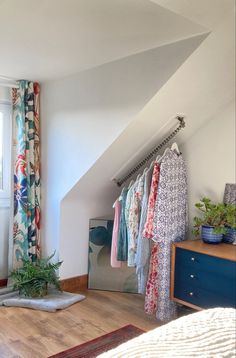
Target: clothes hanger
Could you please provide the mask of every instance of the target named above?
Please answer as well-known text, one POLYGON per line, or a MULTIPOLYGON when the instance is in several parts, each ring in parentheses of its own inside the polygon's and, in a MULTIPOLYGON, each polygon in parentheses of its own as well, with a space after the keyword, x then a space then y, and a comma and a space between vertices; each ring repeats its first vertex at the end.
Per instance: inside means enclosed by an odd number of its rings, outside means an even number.
POLYGON ((159 163, 162 157, 161 155, 157 155, 155 162, 158 163, 159 163))
POLYGON ((121 201, 122 199, 122 195, 124 191, 126 188, 127 187, 123 187, 119 197, 118 200, 121 201))
POLYGON ((154 165, 155 161, 153 160, 150 165, 149 168, 150 170, 154 165))
POLYGON ((177 144, 178 143, 174 142, 171 147, 171 150, 175 152, 179 155, 181 154, 177 144))
POLYGON ((134 180, 132 179, 129 184, 128 188, 129 190, 134 183, 134 180))
POLYGON ((145 174, 149 169, 150 168, 146 167, 145 168, 142 175, 146 175, 145 174))
POLYGON ((158 161, 160 164, 161 162, 162 161, 164 157, 170 149, 171 148, 167 147, 162 155, 161 157, 160 155, 160 159, 159 157, 158 161))
POLYGON ((116 203, 118 199, 116 199, 112 206, 112 208, 115 208, 116 204, 116 203))
POLYGON ((136 177, 135 183, 137 183, 141 177, 141 174, 138 174, 137 179, 136 177))

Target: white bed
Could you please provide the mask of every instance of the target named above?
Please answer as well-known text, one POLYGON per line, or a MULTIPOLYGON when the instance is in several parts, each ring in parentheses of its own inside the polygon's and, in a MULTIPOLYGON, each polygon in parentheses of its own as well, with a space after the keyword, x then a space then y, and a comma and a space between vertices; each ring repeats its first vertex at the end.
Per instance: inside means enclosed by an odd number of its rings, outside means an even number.
POLYGON ((167 358, 182 357, 184 358, 189 357, 216 358, 225 357, 229 358, 236 357, 236 310, 231 308, 215 308, 191 314, 180 318, 146 333, 127 342, 114 349, 100 355, 99 358, 109 358, 150 357, 155 358, 163 357, 167 358))

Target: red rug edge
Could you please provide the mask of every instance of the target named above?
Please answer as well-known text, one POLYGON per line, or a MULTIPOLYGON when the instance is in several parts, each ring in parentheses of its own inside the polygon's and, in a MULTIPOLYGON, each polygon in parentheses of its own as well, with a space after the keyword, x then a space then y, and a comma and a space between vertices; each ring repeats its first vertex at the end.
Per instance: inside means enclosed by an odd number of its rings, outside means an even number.
POLYGON ((130 324, 128 324, 110 332, 104 334, 100 336, 82 343, 76 346, 74 346, 68 349, 66 349, 48 357, 49 358, 60 358, 60 353, 61 355, 63 354, 72 352, 76 347, 80 346, 81 348, 88 344, 89 342, 92 343, 93 343, 100 339, 110 335, 111 334, 125 328, 132 327, 137 329, 140 330, 140 334, 145 333, 146 331, 134 325, 130 324))

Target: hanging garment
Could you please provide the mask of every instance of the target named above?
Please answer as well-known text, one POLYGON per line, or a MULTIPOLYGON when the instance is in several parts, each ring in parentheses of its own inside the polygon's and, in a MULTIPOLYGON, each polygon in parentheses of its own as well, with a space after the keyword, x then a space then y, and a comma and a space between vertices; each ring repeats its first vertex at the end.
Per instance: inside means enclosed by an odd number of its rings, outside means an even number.
POLYGON ((115 209, 114 221, 113 228, 112 238, 111 253, 111 266, 114 268, 119 268, 122 266, 122 262, 117 260, 117 244, 119 229, 120 218, 121 210, 121 204, 119 200, 117 199, 114 205, 115 209))
POLYGON ((151 244, 150 240, 143 237, 143 233, 144 227, 146 221, 148 205, 148 201, 150 189, 153 170, 153 166, 144 173, 144 187, 143 198, 141 204, 141 209, 140 220, 139 231, 137 241, 137 249, 135 261, 136 263, 136 272, 138 276, 138 293, 144 294, 146 290, 146 286, 148 273, 149 269, 150 249, 151 244))
POLYGON ((153 170, 151 186, 150 191, 148 202, 148 206, 147 213, 146 222, 144 227, 143 236, 148 239, 151 239, 153 236, 153 223, 155 206, 157 194, 158 184, 160 172, 160 164, 156 162, 155 161, 153 170))
POLYGON ((125 211, 128 189, 124 188, 122 191, 120 199, 119 199, 121 203, 121 209, 120 220, 118 237, 117 248, 117 260, 120 261, 127 261, 128 253, 128 242, 127 229, 125 217, 125 211))
POLYGON ((129 213, 128 220, 129 231, 128 252, 128 260, 127 264, 130 268, 135 266, 135 260, 137 245, 137 240, 139 229, 139 225, 141 208, 141 204, 143 195, 144 187, 144 176, 142 175, 134 184, 132 193, 129 213))
MULTIPOLYGON (((125 221, 127 229, 127 241, 128 247, 129 246, 130 239, 130 235, 129 218, 129 214, 130 210, 131 200, 133 194, 134 186, 135 183, 133 183, 133 184, 129 186, 126 198, 125 209, 125 221)), ((128 259, 128 248, 127 246, 127 261, 128 259)))
MULTIPOLYGON (((158 245, 155 243, 153 243, 150 260, 146 289, 145 302, 145 312, 148 314, 152 314, 156 313, 157 306, 158 288, 158 264, 157 259, 158 245)), ((149 231, 149 235, 153 236, 153 232, 154 222, 153 224, 154 217, 154 213, 156 205, 158 198, 158 189, 160 174, 160 164, 155 162, 154 167, 154 172, 152 178, 152 185, 149 197, 149 216, 150 214, 149 220, 153 220, 146 223, 148 223, 147 227, 149 231)), ((150 239, 145 239, 148 240, 150 239)))
POLYGON ((165 321, 175 318, 176 313, 176 304, 170 300, 170 276, 171 254, 171 243, 184 240, 187 227, 187 180, 186 167, 182 155, 177 155, 174 151, 168 150, 162 159, 158 189, 157 200, 155 206, 153 232, 154 234, 153 239, 158 245, 157 255, 158 289, 157 307, 156 318, 165 321))
POLYGON ((152 244, 152 248, 151 252, 150 261, 149 273, 147 281, 146 289, 145 302, 145 306, 144 306, 146 314, 155 314, 157 309, 158 286, 158 279, 157 274, 158 276, 157 266, 158 268, 157 257, 158 246, 157 244, 153 242, 152 244))

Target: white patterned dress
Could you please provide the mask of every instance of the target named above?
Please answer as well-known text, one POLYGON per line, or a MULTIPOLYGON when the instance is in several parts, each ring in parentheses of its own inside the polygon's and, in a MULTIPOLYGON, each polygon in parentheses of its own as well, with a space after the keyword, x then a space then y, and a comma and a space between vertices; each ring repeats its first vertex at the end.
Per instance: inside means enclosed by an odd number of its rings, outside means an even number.
POLYGON ((185 235, 187 230, 187 181, 186 166, 182 155, 178 155, 169 148, 162 159, 159 182, 157 199, 155 207, 153 234, 154 232, 153 240, 158 243, 157 260, 158 266, 157 268, 158 292, 156 317, 164 322, 174 318, 176 315, 176 306, 174 302, 170 300, 170 276, 171 254, 171 246, 173 242, 181 241, 185 239, 185 235))

